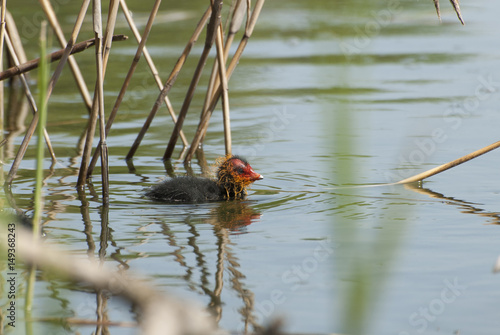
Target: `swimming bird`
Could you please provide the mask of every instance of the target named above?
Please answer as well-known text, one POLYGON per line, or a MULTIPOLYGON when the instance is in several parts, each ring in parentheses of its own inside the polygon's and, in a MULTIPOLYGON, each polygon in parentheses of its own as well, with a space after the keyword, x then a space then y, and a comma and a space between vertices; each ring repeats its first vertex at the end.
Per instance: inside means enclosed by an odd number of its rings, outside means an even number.
POLYGON ((160 183, 150 188, 145 195, 149 198, 153 200, 170 203, 197 203, 226 200, 239 199, 243 199, 246 195, 246 189, 249 185, 258 180, 262 180, 263 176, 255 172, 248 162, 244 158, 234 155, 227 155, 218 168, 216 180, 212 179, 193 177, 176 177, 160 183))

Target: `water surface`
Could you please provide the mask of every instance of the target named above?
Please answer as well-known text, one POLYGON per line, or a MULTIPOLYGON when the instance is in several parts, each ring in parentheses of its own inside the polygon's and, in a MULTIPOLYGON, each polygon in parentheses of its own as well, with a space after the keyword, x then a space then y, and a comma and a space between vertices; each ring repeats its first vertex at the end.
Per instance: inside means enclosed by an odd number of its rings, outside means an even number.
MULTIPOLYGON (((481 0, 461 5, 467 26, 461 26, 447 1, 442 3, 442 24, 437 19, 431 2, 400 1, 394 10, 384 1, 268 1, 242 59, 230 82, 233 152, 244 155, 265 179, 255 184, 244 201, 191 205, 169 205, 153 203, 142 196, 146 187, 168 177, 161 159, 173 125, 164 109, 158 114, 130 168, 123 159, 159 93, 145 65, 141 62, 110 136, 110 190, 109 227, 105 249, 100 246, 102 210, 98 172, 84 202, 75 191, 79 159, 78 144, 88 117, 67 70, 54 92, 47 126, 59 160, 52 171, 46 170, 44 231, 47 241, 80 257, 104 255, 108 266, 144 276, 161 289, 209 307, 222 328, 235 332, 257 328, 273 317, 283 317, 286 332, 318 334, 346 331, 349 306, 354 303, 349 293, 362 280, 373 281, 375 294, 366 317, 368 334, 495 334, 500 326, 500 278, 490 271, 500 252, 499 208, 498 155, 495 151, 413 187, 370 185, 393 182, 467 154, 497 140, 499 93, 498 4, 481 0)), ((163 2, 159 19, 147 44, 163 79, 167 77, 207 4, 203 1, 177 2, 163 2)), ((64 316, 95 320, 96 295, 41 272, 36 283, 33 316, 37 318, 64 316)), ((106 107, 109 112, 136 49, 134 40, 114 44, 106 81, 106 107)), ((18 208, 32 211, 34 152, 31 147, 12 186, 18 208)), ((214 114, 203 148, 209 167, 225 152, 220 108, 214 114)), ((178 111, 202 46, 198 43, 169 98, 178 111)), ((34 334, 92 333, 96 327, 33 322, 34 334)), ((134 321, 135 315, 127 304, 111 296, 107 303, 108 318, 114 321, 134 321)), ((183 128, 189 138, 193 137, 203 99, 203 90, 198 90, 183 128)), ((78 5, 70 3, 58 8, 65 29, 71 29, 78 5)), ((32 12, 20 1, 10 5, 18 24, 32 20, 32 12)), ((77 56, 89 85, 93 79, 91 51, 77 56)), ((36 56, 36 37, 20 27, 30 59, 36 56)), ((136 19, 146 18, 150 3, 129 1, 136 19)), ((6 148, 6 171, 23 137, 20 133, 6 148)), ((178 146, 171 164, 175 175, 186 174, 178 146)), ((133 334, 138 330, 112 326, 111 334, 133 334)), ((201 161, 193 160, 192 173, 202 174, 201 161)), ((91 37, 90 20, 82 31, 82 39, 91 37)), ((133 35, 121 24, 117 32, 133 35)))

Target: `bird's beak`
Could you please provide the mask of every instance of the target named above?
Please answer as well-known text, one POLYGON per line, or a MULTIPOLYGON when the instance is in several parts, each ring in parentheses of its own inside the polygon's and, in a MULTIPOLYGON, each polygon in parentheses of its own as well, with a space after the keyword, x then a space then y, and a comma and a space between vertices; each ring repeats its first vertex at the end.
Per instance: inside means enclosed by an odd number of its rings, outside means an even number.
POLYGON ((251 181, 255 181, 264 179, 264 177, 260 174, 256 173, 252 168, 250 172, 250 177, 251 181))

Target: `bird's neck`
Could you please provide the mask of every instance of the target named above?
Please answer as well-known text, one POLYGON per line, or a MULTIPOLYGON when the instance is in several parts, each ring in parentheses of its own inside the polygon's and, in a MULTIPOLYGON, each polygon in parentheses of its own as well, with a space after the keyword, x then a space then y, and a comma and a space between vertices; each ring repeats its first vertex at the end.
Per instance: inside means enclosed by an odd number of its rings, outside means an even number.
POLYGON ((246 185, 235 180, 231 176, 227 176, 224 178, 220 178, 220 175, 217 183, 220 189, 223 196, 227 199, 236 199, 243 198, 246 194, 246 185))

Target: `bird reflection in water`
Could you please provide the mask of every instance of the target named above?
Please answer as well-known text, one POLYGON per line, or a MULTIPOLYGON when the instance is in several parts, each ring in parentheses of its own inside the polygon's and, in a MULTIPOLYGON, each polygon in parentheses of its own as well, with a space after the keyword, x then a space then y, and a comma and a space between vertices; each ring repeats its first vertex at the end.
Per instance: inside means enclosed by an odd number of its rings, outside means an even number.
POLYGON ((261 216, 261 214, 249 206, 247 202, 235 201, 219 203, 221 204, 211 211, 211 218, 207 222, 212 224, 216 227, 230 229, 233 233, 238 232, 244 232, 245 227, 259 220, 261 216))
MULTIPOLYGON (((237 296, 241 301, 238 311, 245 328, 261 329, 254 315, 254 293, 246 287, 244 270, 240 265, 236 243, 231 240, 231 235, 244 234, 249 225, 258 221, 261 214, 251 207, 251 203, 247 201, 228 201, 215 204, 207 215, 195 216, 189 214, 183 219, 187 230, 179 236, 179 227, 174 227, 166 220, 164 216, 160 217, 162 228, 162 233, 166 236, 169 246, 174 247, 172 259, 185 269, 185 274, 180 277, 185 281, 190 290, 201 293, 209 298, 207 306, 217 322, 221 321, 223 314, 223 308, 226 304, 222 300, 222 294, 225 283, 226 287, 226 294, 237 296), (216 240, 211 239, 207 229, 207 223, 211 231, 216 240), (193 259, 189 254, 194 255, 194 265, 193 259), (207 244, 211 246, 207 250, 207 244), (187 232, 188 236, 183 235, 187 232)), ((234 308, 234 304, 231 304, 230 308, 234 308)))
POLYGON ((222 317, 223 307, 221 300, 221 295, 224 281, 223 277, 225 268, 230 277, 226 279, 226 283, 230 283, 231 288, 243 302, 243 306, 238 309, 244 323, 244 329, 247 331, 249 327, 256 329, 261 329, 254 315, 254 294, 251 290, 247 289, 244 282, 245 276, 243 273, 237 257, 231 246, 235 244, 230 240, 230 235, 240 234, 245 233, 246 228, 251 224, 257 222, 262 215, 250 206, 246 201, 233 201, 231 202, 223 202, 211 211, 211 216, 204 222, 212 224, 214 234, 217 239, 217 259, 215 273, 215 286, 213 290, 209 290, 205 287, 204 291, 211 297, 211 301, 208 306, 218 323, 222 317))

